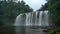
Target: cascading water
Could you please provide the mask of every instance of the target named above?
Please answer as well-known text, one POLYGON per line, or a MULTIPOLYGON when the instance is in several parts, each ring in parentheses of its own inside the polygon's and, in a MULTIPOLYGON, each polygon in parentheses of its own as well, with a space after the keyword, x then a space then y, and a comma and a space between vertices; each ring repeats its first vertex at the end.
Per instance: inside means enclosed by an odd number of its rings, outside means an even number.
MULTIPOLYGON (((50 26, 49 23, 49 16, 48 11, 37 11, 35 12, 25 13, 18 15, 15 21, 15 24, 14 24, 16 27, 16 34, 22 34, 20 33, 22 30, 21 26, 39 26, 43 27, 50 26)), ((28 32, 28 28, 24 28, 26 29, 26 33, 26 34, 30 34, 28 33, 27 32, 28 32)), ((40 34, 40 33, 39 32, 39 34, 40 34)))

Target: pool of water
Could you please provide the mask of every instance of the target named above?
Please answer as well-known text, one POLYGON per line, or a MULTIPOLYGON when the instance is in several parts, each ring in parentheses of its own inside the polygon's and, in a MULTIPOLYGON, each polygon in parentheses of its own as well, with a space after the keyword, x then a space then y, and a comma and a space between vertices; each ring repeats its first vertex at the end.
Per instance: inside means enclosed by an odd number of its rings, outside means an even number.
POLYGON ((15 27, 13 26, 3 26, 5 27, 0 27, 0 34, 15 34, 15 27))
POLYGON ((28 27, 24 26, 7 26, 3 27, 0 27, 0 34, 44 34, 43 30, 45 30, 39 27, 36 27, 32 26, 34 27, 26 26, 28 27), (21 28, 21 29, 20 30, 20 28, 21 28))

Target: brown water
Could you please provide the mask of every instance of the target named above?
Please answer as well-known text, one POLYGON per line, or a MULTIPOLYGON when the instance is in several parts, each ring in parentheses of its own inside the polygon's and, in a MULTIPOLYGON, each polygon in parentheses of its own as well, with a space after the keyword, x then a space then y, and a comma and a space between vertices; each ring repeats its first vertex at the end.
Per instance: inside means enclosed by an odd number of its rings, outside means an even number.
POLYGON ((0 27, 0 34, 15 34, 15 27, 11 26, 8 26, 4 27, 0 27))
MULTIPOLYGON (((26 30, 25 27, 22 26, 22 30, 20 34, 47 34, 41 31, 45 30, 43 29, 42 29, 38 27, 39 28, 35 27, 26 27, 26 30)), ((8 26, 4 27, 0 27, 0 34, 16 34, 16 30, 15 26, 8 26)), ((20 25, 20 27, 21 27, 21 26, 20 25)))

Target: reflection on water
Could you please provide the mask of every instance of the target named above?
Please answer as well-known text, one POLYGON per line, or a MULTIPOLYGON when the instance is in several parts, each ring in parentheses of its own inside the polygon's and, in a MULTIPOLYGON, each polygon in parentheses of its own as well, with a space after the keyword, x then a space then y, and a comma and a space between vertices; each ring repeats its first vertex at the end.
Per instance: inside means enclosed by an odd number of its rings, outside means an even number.
POLYGON ((27 26, 28 27, 22 26, 9 26, 5 27, 0 27, 0 34, 47 34, 41 31, 45 30, 47 29, 42 29, 39 27, 33 27, 35 26, 31 27, 27 26))
POLYGON ((11 26, 8 26, 4 27, 0 27, 0 34, 15 34, 15 29, 14 28, 16 27, 11 26))
POLYGON ((17 34, 25 34, 25 26, 15 26, 16 31, 15 29, 16 33, 17 34))
POLYGON ((8 26, 4 27, 0 27, 0 34, 25 34, 25 27, 21 26, 8 26), (17 29, 17 30, 16 31, 16 29, 17 29))

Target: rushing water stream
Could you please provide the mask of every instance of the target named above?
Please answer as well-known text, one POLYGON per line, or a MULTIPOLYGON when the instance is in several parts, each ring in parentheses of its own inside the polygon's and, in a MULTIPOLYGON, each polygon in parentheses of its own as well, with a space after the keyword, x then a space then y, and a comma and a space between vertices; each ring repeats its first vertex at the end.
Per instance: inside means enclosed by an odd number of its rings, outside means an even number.
POLYGON ((36 11, 36 12, 24 13, 18 15, 15 21, 14 27, 15 25, 16 27, 15 26, 16 32, 16 34, 21 34, 22 30, 26 31, 25 32, 25 34, 43 34, 44 32, 43 31, 44 29, 39 28, 36 27, 40 26, 38 27, 45 27, 50 26, 49 23, 49 12, 47 11, 36 11), (36 30, 32 28, 38 28, 36 30), (22 26, 24 27, 21 27, 22 26))

